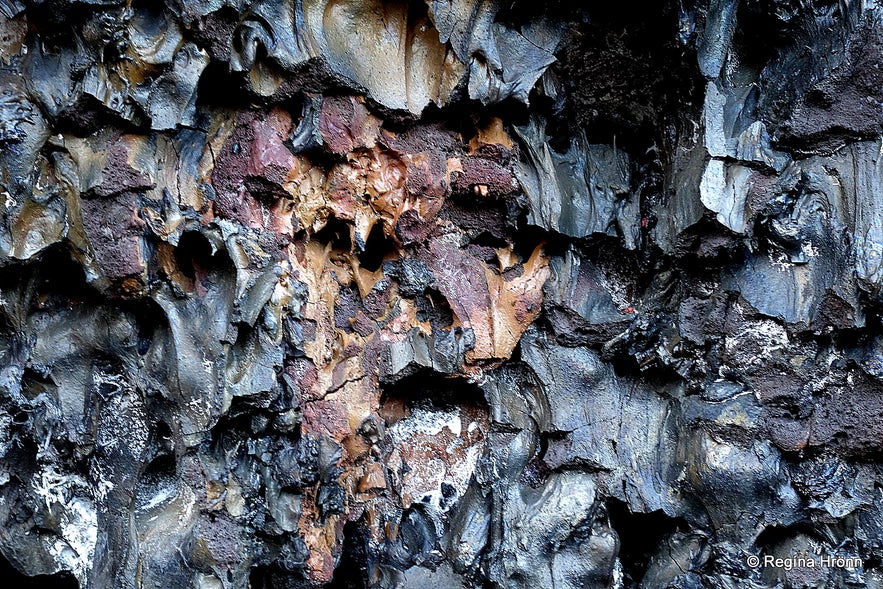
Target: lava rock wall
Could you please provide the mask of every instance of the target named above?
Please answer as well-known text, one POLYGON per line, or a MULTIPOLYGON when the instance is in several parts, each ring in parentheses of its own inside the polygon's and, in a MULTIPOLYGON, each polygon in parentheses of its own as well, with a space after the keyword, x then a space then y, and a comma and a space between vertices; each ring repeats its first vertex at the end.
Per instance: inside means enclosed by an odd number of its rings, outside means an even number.
POLYGON ((474 0, 0 0, 0 573, 23 587, 31 575, 55 586, 90 588, 628 588, 883 587, 883 116, 883 7, 870 0, 698 0, 591 3, 474 0), (861 566, 792 569, 749 566, 755 555, 854 557, 861 566))

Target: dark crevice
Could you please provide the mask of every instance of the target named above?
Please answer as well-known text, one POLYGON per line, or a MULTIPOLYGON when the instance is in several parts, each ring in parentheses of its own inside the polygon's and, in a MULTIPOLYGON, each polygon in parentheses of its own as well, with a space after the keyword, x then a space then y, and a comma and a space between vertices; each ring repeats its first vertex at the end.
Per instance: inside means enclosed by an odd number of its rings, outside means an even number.
POLYGON ((54 247, 49 249, 40 256, 40 264, 33 267, 35 279, 31 310, 46 310, 67 309, 85 303, 97 303, 99 295, 95 289, 87 283, 85 272, 82 266, 73 259, 67 250, 61 247, 54 247))
POLYGON ((371 272, 377 271, 385 259, 389 257, 394 257, 398 250, 394 240, 386 235, 384 230, 383 223, 376 223, 372 229, 361 251, 358 255, 360 266, 371 272))
POLYGON ((0 553, 0 584, 11 589, 79 589, 79 584, 73 574, 67 571, 63 571, 52 575, 45 575, 27 576, 18 571, 2 553, 0 553))
POLYGON ((797 537, 805 535, 821 541, 826 539, 815 530, 811 525, 798 523, 790 526, 779 526, 775 525, 765 528, 757 537, 754 544, 761 550, 770 549, 797 537))
POLYGON ((607 505, 611 526, 619 537, 619 558, 623 566, 625 587, 638 587, 646 572, 652 556, 656 554, 666 537, 681 529, 689 529, 685 521, 667 516, 661 511, 646 513, 633 513, 627 503, 614 499, 609 499, 607 505))
POLYGON ((213 262, 213 254, 211 245, 205 237, 197 232, 191 231, 183 234, 180 238, 174 251, 178 269, 188 278, 192 280, 196 278, 197 271, 204 271, 211 267, 213 262))
POLYGON ((330 244, 332 251, 344 252, 348 252, 352 250, 351 229, 349 224, 332 216, 327 221, 324 227, 312 235, 312 240, 325 244, 330 244))
POLYGON ((642 154, 660 138, 665 129, 665 121, 688 109, 698 110, 702 102, 703 81, 699 75, 693 51, 677 42, 679 27, 678 12, 675 4, 649 1, 640 2, 640 7, 630 4, 602 3, 586 8, 584 21, 577 27, 575 37, 559 51, 559 61, 552 68, 567 87, 569 98, 562 117, 556 120, 549 132, 554 136, 571 136, 574 120, 587 131, 590 142, 613 144, 631 153, 642 154))
POLYGON ((409 403, 420 403, 429 402, 440 407, 448 407, 466 403, 475 403, 484 404, 484 397, 483 392, 479 386, 463 378, 446 377, 430 370, 421 370, 386 386, 383 391, 382 400, 395 399, 403 400, 409 403))
POLYGON ((354 522, 348 522, 344 527, 344 539, 342 553, 335 569, 332 581, 325 585, 325 589, 368 589, 368 558, 366 550, 366 545, 368 538, 364 527, 354 522))

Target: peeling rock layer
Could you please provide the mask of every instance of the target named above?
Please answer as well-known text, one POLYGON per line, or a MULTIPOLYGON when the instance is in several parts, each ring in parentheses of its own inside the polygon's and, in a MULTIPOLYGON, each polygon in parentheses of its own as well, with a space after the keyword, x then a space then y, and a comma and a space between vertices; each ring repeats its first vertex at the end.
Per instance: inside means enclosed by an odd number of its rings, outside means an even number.
POLYGON ((697 0, 577 7, 567 2, 322 0, 204 1, 0 0, 0 573, 23 587, 29 576, 66 587, 329 588, 591 587, 644 588, 883 587, 883 338, 883 8, 868 0, 697 0), (861 566, 751 567, 749 556, 815 557, 848 557, 861 566))

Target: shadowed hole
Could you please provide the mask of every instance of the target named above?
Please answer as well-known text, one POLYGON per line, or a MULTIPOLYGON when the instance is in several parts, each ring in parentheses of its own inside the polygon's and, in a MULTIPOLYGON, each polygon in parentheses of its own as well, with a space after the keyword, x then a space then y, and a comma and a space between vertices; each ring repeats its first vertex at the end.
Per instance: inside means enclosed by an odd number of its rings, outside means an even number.
POLYGON ((625 587, 637 587, 647 572, 651 557, 656 553, 666 537, 677 531, 681 527, 685 527, 682 520, 669 517, 661 511, 646 513, 633 513, 627 503, 612 499, 607 504, 611 526, 619 536, 620 542, 619 558, 623 565, 625 587))
POLYGON ((1 586, 13 589, 79 589, 79 584, 74 576, 69 571, 64 571, 50 575, 44 575, 28 576, 23 574, 16 569, 4 555, 0 554, 0 579, 2 579, 1 586))

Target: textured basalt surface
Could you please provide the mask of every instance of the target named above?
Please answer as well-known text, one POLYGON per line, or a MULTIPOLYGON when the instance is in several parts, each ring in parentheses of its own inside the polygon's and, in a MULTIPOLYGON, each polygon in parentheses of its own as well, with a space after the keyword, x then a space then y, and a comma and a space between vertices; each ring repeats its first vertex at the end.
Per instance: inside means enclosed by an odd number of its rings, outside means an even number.
POLYGON ((0 575, 15 586, 102 588, 668 588, 883 587, 883 9, 870 0, 698 0, 589 3, 476 0, 0 0, 0 575), (751 568, 748 557, 825 555, 861 558, 860 567, 751 568))

